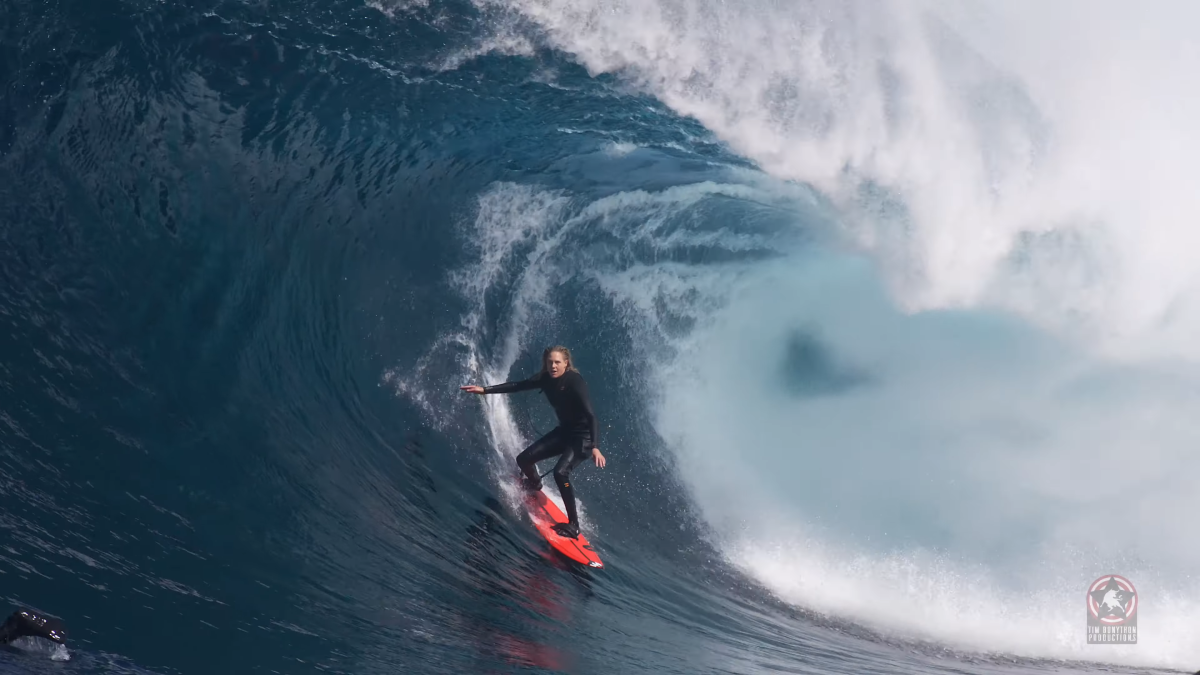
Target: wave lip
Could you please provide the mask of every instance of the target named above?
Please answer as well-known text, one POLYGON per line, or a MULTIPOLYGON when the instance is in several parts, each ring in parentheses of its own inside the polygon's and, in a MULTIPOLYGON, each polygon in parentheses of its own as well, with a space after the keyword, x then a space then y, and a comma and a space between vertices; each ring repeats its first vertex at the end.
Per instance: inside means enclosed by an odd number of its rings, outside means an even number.
POLYGON ((898 301, 911 310, 994 304, 1114 353, 1198 355, 1191 336, 1200 325, 1199 280, 1189 254, 1200 199, 1190 187, 1200 172, 1200 137, 1190 120, 1200 117, 1200 92, 1190 75, 1200 64, 1200 51, 1190 49, 1178 17, 1195 15, 1196 7, 1182 2, 1136 13, 1117 3, 1064 2, 1048 8, 1012 3, 774 2, 567 2, 563 0, 476 0, 479 7, 505 9, 523 18, 504 29, 518 31, 534 25, 539 39, 573 57, 593 74, 611 74, 660 100, 680 115, 697 119, 730 147, 776 177, 812 184, 837 205, 848 236, 876 259, 898 301))

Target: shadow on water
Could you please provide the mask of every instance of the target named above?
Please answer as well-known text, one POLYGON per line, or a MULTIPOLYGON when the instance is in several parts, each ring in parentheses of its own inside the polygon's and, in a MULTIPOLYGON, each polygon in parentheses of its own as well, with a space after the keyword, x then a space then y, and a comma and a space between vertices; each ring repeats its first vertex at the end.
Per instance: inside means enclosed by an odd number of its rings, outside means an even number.
POLYGON ((781 375, 785 389, 795 397, 810 397, 840 394, 859 387, 871 384, 874 380, 865 370, 841 362, 833 349, 820 340, 816 334, 797 330, 792 332, 786 340, 781 367, 781 375))
POLYGON ((514 521, 496 516, 507 511, 498 500, 489 497, 475 514, 474 522, 468 527, 464 544, 464 563, 475 572, 464 579, 466 593, 477 600, 465 616, 471 642, 477 653, 480 672, 504 672, 494 669, 495 664, 503 663, 516 668, 531 667, 560 672, 571 672, 578 665, 578 653, 568 642, 569 628, 580 620, 594 594, 589 573, 560 555, 532 531, 532 527, 521 517, 514 521), (529 528, 522 538, 512 528, 529 528))

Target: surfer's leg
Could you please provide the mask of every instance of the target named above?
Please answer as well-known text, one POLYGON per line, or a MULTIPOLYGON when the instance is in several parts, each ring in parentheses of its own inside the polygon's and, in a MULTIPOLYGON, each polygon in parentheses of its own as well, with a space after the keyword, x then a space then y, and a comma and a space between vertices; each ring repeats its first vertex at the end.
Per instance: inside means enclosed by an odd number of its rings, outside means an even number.
POLYGON ((561 430, 557 427, 541 438, 535 441, 517 456, 516 461, 519 468, 531 483, 541 483, 535 463, 563 453, 566 448, 563 443, 561 430))
POLYGON ((563 452, 557 463, 553 474, 564 504, 569 523, 578 528, 578 521, 575 496, 568 474, 580 463, 586 459, 585 449, 590 449, 591 445, 590 438, 584 437, 575 437, 569 439, 566 445, 567 451, 563 452))

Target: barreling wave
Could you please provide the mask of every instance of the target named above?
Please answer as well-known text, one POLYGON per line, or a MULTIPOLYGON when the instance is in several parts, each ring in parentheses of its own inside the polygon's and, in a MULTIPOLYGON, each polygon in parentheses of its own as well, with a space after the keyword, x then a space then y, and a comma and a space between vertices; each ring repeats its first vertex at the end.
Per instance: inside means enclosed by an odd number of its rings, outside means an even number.
MULTIPOLYGON (((527 340, 530 306, 540 306, 544 322, 580 297, 546 298, 561 282, 557 269, 526 264, 551 259, 592 280, 642 373, 622 380, 640 392, 659 435, 725 556, 792 602, 968 648, 1037 656, 1080 657, 1088 653, 1073 598, 1104 570, 1125 570, 1163 603, 1139 647, 1112 651, 1119 662, 1185 666, 1194 656, 1191 568, 1200 552, 1178 514, 1197 506, 1187 484, 1200 427, 1187 421, 1197 372, 1189 335, 1194 324, 1194 265, 1162 244, 1183 239, 1198 204, 1175 180, 1194 166, 1185 116, 1154 112, 1173 107, 1191 60, 1175 60, 1122 25, 1125 18, 1170 34, 1168 14, 1127 17, 1120 8, 1087 6, 1088 25, 1124 51, 1063 37, 1083 7, 1026 15, 1019 9, 885 3, 804 3, 733 8, 722 3, 569 3, 517 0, 477 3, 512 13, 486 39, 522 35, 567 52, 594 75, 609 74, 694 119, 774 178, 813 187, 820 210, 791 208, 791 226, 819 239, 758 244, 770 254, 713 266, 711 258, 642 260, 627 267, 596 253, 583 233, 568 247, 559 231, 538 244, 500 306, 513 325, 501 326, 487 375, 503 378, 527 340), (1078 82, 1077 73, 1098 71, 1135 52, 1158 68, 1148 80, 1118 67, 1101 83, 1078 82), (1134 178, 1128 170, 1165 156, 1175 168, 1163 181, 1134 178), (1113 107, 1102 97, 1115 90, 1146 94, 1113 107), (1132 120, 1140 146, 1111 139, 1132 120), (1066 58, 1049 71, 1037 57, 1052 49, 1066 58)), ((607 213, 589 232, 621 230, 629 251, 646 232, 665 243, 658 207, 632 200, 628 213, 610 212, 611 197, 583 208, 607 213)), ((729 227, 718 246, 728 252, 751 213, 726 220, 710 211, 697 229, 729 227)), ((567 230, 580 220, 538 210, 567 230)), ((494 218, 490 200, 480 200, 480 220, 494 218)), ((505 233, 528 232, 523 215, 505 233)))
MULTIPOLYGON (((74 632, 69 667, 81 672, 472 672, 535 668, 589 672, 869 671, 1038 670, 1047 658, 1180 668, 1200 662, 1191 570, 1200 552, 1178 514, 1194 510, 1194 321, 1188 227, 1194 208, 1191 54, 1143 43, 1144 26, 1180 37, 1187 21, 1088 3, 1092 42, 1063 27, 1072 11, 929 3, 803 3, 313 0, 256 3, 210 0, 198 6, 13 4, 0 12, 0 269, 0 352, 0 526, 11 535, 0 556, 8 597, 63 614, 74 632), (569 344, 600 412, 608 468, 578 470, 583 525, 607 562, 597 575, 549 559, 507 485, 514 455, 553 422, 536 397, 465 397, 458 385, 529 375, 546 344, 569 344), (1084 644, 1083 588, 1111 571, 1133 578, 1143 599, 1138 646, 1084 644), (1099 95, 1118 87, 1132 94, 1116 103, 1099 95)), ((58 667, 0 652, 0 667, 58 667)))

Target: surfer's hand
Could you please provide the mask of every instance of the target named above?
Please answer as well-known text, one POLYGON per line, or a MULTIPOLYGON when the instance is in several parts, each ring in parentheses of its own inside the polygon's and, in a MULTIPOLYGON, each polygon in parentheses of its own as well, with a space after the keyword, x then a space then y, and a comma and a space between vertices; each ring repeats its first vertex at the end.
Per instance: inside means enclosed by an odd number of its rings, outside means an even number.
POLYGON ((484 387, 475 385, 469 385, 460 387, 461 390, 469 393, 480 394, 485 394, 484 387))
POLYGON ((606 462, 604 457, 598 448, 592 448, 592 455, 596 466, 600 468, 604 467, 606 462))

